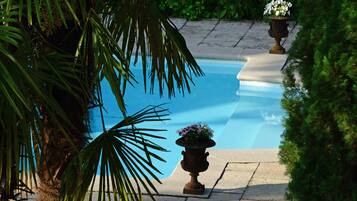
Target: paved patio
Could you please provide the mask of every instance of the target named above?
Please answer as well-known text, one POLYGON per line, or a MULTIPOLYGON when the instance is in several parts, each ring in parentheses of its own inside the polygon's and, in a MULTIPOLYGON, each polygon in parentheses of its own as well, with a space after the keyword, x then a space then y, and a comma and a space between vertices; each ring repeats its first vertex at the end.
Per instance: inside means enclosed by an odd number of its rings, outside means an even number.
MULTIPOLYGON (((155 183, 155 185, 160 194, 153 196, 158 201, 203 201, 207 200, 216 201, 283 201, 289 179, 285 174, 285 167, 278 162, 278 149, 265 149, 243 150, 220 150, 210 149, 208 159, 210 166, 207 171, 200 174, 198 180, 204 184, 206 189, 203 195, 190 195, 182 193, 183 187, 190 179, 189 173, 184 171, 178 166, 169 178, 162 180, 162 184, 155 183)), ((144 195, 144 201, 149 201, 153 200, 148 195, 144 195)), ((97 193, 94 193, 94 200, 96 200, 97 193)))
MULTIPOLYGON (((176 26, 184 37, 189 48, 195 57, 229 59, 236 59, 248 61, 243 69, 238 76, 241 81, 258 81, 278 83, 282 82, 280 70, 285 64, 288 55, 273 55, 268 53, 275 40, 268 35, 269 24, 263 22, 247 21, 235 22, 218 20, 188 21, 176 18, 171 20, 176 26)), ((288 51, 300 27, 294 22, 289 22, 289 37, 283 39, 282 44, 288 51)))
MULTIPOLYGON (((285 168, 277 162, 255 162, 251 163, 237 162, 231 162, 233 163, 228 163, 223 172, 222 177, 217 180, 217 183, 212 192, 206 198, 199 198, 184 196, 155 196, 156 201, 202 201, 206 200, 219 201, 271 201, 284 201, 284 194, 286 190, 288 181, 288 177, 284 175, 285 168)), ((145 197, 145 201, 152 200, 149 197, 145 197)))
MULTIPOLYGON (((185 183, 189 181, 190 176, 179 167, 175 171, 171 177, 162 181, 162 185, 157 184, 160 195, 154 197, 157 201, 202 201, 206 200, 219 201, 283 201, 289 179, 285 174, 285 169, 283 165, 279 164, 277 155, 278 149, 239 150, 219 150, 211 149, 209 151, 210 155, 208 159, 210 164, 209 170, 199 175, 199 181, 206 185, 206 190, 204 194, 199 196, 193 195, 182 194, 182 189, 185 183)), ((148 201, 152 199, 147 196, 144 200, 148 201)))

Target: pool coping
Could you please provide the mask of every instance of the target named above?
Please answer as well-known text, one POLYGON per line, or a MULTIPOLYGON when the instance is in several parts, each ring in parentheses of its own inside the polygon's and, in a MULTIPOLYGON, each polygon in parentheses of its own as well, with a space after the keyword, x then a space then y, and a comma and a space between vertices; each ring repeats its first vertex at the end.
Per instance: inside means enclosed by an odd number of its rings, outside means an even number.
POLYGON ((287 55, 285 54, 280 55, 276 54, 270 54, 261 50, 254 50, 243 52, 242 51, 230 48, 219 47, 211 48, 203 48, 195 46, 188 46, 193 56, 198 59, 206 59, 229 60, 234 60, 241 61, 245 62, 244 66, 237 75, 237 79, 241 81, 254 81, 271 83, 275 83, 279 84, 282 83, 283 77, 281 71, 285 65, 287 60, 287 55))

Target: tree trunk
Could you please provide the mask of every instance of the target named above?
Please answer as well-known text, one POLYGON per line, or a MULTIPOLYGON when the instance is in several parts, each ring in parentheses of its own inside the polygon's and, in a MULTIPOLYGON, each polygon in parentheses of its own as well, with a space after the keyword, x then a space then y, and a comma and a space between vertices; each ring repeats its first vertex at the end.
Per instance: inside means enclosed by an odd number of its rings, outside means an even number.
MULTIPOLYGON (((85 57, 85 62, 78 76, 80 82, 71 80, 72 84, 79 86, 84 84, 87 86, 82 91, 78 92, 81 100, 76 99, 75 97, 59 88, 55 88, 53 91, 53 95, 60 104, 62 108, 67 114, 70 121, 76 129, 70 129, 69 133, 72 140, 76 147, 73 147, 65 137, 65 135, 57 129, 45 115, 43 135, 43 150, 45 154, 45 159, 40 162, 39 172, 40 184, 38 190, 38 200, 43 201, 58 201, 60 197, 61 179, 62 175, 75 152, 74 148, 81 150, 86 143, 88 139, 86 135, 87 131, 87 127, 85 123, 85 118, 87 115, 88 110, 87 106, 89 102, 89 95, 92 91, 91 87, 92 73, 94 69, 94 62, 92 48, 92 38, 91 29, 89 29, 89 33, 87 39, 87 46, 86 48, 88 53, 85 57)), ((56 46, 60 49, 74 56, 81 36, 82 32, 77 26, 75 22, 72 21, 67 23, 68 25, 68 29, 62 27, 49 37, 48 40, 51 44, 56 46), (68 33, 72 33, 63 41, 64 36, 68 35, 68 33)), ((87 3, 87 10, 95 7, 95 0, 89 0, 87 3)))
MULTIPOLYGON (((42 150, 44 157, 43 159, 38 158, 37 163, 39 166, 38 174, 40 179, 39 186, 37 191, 38 195, 38 200, 43 201, 58 201, 59 199, 61 184, 61 178, 70 160, 76 153, 76 149, 79 150, 84 146, 87 140, 87 128, 85 123, 85 119, 87 115, 88 91, 86 90, 79 92, 81 100, 76 99, 74 96, 59 88, 55 87, 52 90, 52 96, 56 98, 61 107, 67 115, 74 128, 67 130, 70 138, 75 147, 66 139, 65 134, 54 125, 46 114, 46 108, 42 108, 44 116, 42 135, 42 150)), ((68 29, 63 29, 58 31, 48 39, 52 44, 67 52, 73 56, 75 52, 82 32, 74 27, 77 26, 73 23, 68 29), (72 27, 76 29, 65 41, 60 41, 69 31, 72 27)), ((79 77, 81 82, 88 82, 89 78, 87 73, 88 65, 85 69, 81 69, 79 77)), ((73 80, 68 81, 77 86, 81 84, 73 80)))
POLYGON ((42 201, 59 201, 60 193, 60 184, 57 185, 57 186, 50 184, 46 183, 45 184, 41 178, 41 181, 38 187, 37 192, 37 199, 35 200, 42 201))
POLYGON ((61 169, 65 168, 64 166, 67 156, 71 153, 69 153, 63 149, 69 144, 64 138, 63 133, 61 136, 60 132, 55 132, 55 130, 49 123, 48 119, 44 119, 43 142, 43 155, 46 157, 42 160, 38 158, 39 169, 38 173, 40 182, 37 190, 38 196, 37 200, 44 201, 58 201, 61 183, 61 169))
POLYGON ((86 115, 85 111, 77 101, 75 98, 70 95, 63 93, 60 89, 56 89, 55 92, 59 93, 61 98, 56 99, 60 102, 62 108, 68 116, 70 121, 76 129, 67 129, 69 130, 68 134, 73 144, 67 140, 65 134, 56 127, 46 115, 43 124, 44 127, 42 131, 42 147, 43 157, 42 159, 38 158, 36 163, 39 164, 38 171, 38 175, 40 180, 40 184, 38 190, 39 200, 48 201, 54 200, 54 201, 59 199, 59 195, 61 184, 61 177, 72 157, 76 154, 76 149, 80 151, 86 142, 86 127, 84 121, 86 115), (63 98, 68 101, 63 102, 63 98), (72 147, 74 143, 75 147, 72 147))

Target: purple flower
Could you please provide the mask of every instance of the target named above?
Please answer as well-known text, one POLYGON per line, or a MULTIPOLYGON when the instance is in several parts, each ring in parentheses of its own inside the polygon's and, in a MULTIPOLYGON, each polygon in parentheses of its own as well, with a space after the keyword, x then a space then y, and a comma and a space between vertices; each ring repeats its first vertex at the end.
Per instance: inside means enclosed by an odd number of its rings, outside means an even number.
POLYGON ((212 138, 213 134, 213 130, 210 128, 209 128, 207 124, 198 123, 186 127, 177 131, 177 133, 187 141, 192 141, 203 140, 212 138))

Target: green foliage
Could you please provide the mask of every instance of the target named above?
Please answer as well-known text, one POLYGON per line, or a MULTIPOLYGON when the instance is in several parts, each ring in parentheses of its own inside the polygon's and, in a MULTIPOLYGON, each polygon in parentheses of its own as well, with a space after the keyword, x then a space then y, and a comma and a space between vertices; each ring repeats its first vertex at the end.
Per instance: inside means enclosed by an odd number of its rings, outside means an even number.
POLYGON ((166 91, 171 98, 178 91, 182 93, 189 92, 194 77, 204 74, 189 51, 183 38, 170 22, 150 0, 130 1, 121 1, 114 0, 98 1, 39 0, 23 1, 0 0, 0 193, 0 200, 14 199, 18 190, 29 192, 27 185, 40 181, 39 196, 49 192, 53 198, 64 200, 84 200, 87 191, 93 192, 94 182, 99 181, 98 200, 142 200, 143 190, 150 195, 157 190, 149 178, 159 179, 155 176, 160 171, 153 164, 153 160, 163 160, 157 154, 165 149, 153 142, 153 138, 164 139, 155 133, 162 129, 143 128, 138 124, 148 121, 158 121, 167 120, 167 110, 160 107, 148 107, 130 116, 126 112, 124 98, 126 86, 136 83, 130 68, 131 56, 142 60, 142 69, 144 86, 154 93, 154 85, 160 95, 166 91), (107 80, 123 118, 110 128, 106 127, 103 113, 104 107, 100 84, 103 79, 107 80), (89 140, 90 127, 89 108, 97 107, 100 111, 103 130, 95 140, 89 140))
POLYGON ((357 89, 357 2, 346 0, 300 0, 298 6, 300 10, 299 21, 302 27, 289 54, 290 64, 285 71, 285 78, 284 83, 285 91, 282 103, 288 114, 285 120, 286 129, 283 135, 283 141, 280 152, 281 161, 287 165, 288 171, 292 178, 289 187, 288 199, 300 201, 306 200, 313 201, 357 201, 357 89))
POLYGON ((232 20, 237 20, 248 19, 253 20, 262 19, 263 15, 263 11, 266 1, 264 0, 156 0, 159 1, 160 8, 164 11, 169 15, 175 17, 183 17, 189 20, 195 20, 203 18, 222 18, 232 20))
MULTIPOLYGON (((204 18, 215 18, 231 20, 263 20, 263 13, 265 5, 270 1, 268 0, 155 0, 159 2, 160 9, 168 15, 174 17, 181 17, 185 18, 189 20, 196 20, 204 18)), ((293 5, 291 18, 296 19, 296 13, 295 13, 297 0, 289 0, 293 5)))

